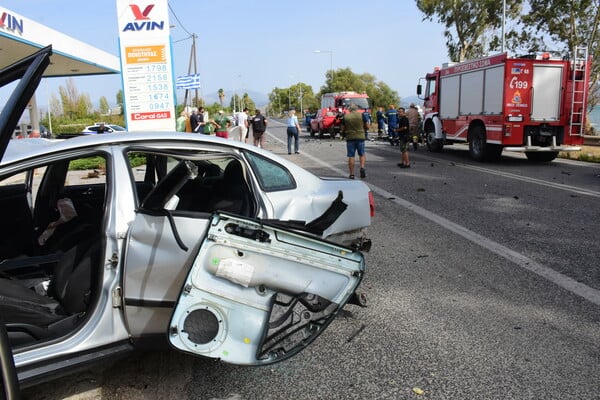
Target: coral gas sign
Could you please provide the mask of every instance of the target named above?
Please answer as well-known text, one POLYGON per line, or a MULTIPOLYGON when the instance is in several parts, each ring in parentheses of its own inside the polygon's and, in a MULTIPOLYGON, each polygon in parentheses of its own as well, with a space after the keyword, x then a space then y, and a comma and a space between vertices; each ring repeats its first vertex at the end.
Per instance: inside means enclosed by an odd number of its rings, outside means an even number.
POLYGON ((117 6, 119 29, 120 53, 125 110, 128 131, 175 131, 175 96, 169 26, 167 0, 143 1, 117 0, 117 6))

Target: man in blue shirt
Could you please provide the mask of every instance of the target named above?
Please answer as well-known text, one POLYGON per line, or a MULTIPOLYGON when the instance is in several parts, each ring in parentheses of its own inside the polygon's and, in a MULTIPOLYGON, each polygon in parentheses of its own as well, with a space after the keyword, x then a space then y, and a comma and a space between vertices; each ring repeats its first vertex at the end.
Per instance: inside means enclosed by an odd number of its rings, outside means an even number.
POLYGON ((399 119, 398 113, 394 104, 390 104, 390 108, 386 111, 385 116, 387 120, 388 128, 388 137, 392 146, 399 146, 399 137, 397 129, 398 127, 398 117, 399 119))
POLYGON ((376 113, 376 117, 378 128, 378 137, 382 138, 385 134, 385 119, 384 108, 380 106, 379 108, 378 106, 378 110, 376 113))

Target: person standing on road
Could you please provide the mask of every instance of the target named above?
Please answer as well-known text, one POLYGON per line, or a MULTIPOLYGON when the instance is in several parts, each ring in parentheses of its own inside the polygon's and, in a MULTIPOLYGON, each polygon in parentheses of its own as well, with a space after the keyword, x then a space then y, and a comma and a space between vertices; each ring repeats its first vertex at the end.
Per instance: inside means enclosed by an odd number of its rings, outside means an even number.
POLYGON ((378 106, 378 110, 376 113, 376 117, 378 129, 378 137, 382 137, 385 133, 385 117, 384 108, 380 106, 379 108, 378 106))
POLYGON ((351 103, 348 108, 350 112, 343 117, 341 124, 341 132, 346 141, 347 152, 349 173, 349 179, 355 179, 354 170, 356 152, 358 153, 360 166, 360 178, 366 178, 366 173, 365 166, 366 162, 365 147, 365 129, 369 128, 363 120, 362 114, 358 112, 357 104, 351 103))
POLYGON ((230 122, 228 118, 224 115, 224 111, 223 110, 219 110, 217 115, 214 120, 214 121, 217 125, 215 134, 218 138, 219 137, 227 139, 229 137, 228 132, 228 128, 230 124, 230 122))
POLYGON ((299 138, 300 126, 296 115, 295 110, 290 110, 289 115, 287 119, 287 146, 288 154, 292 154, 291 151, 292 140, 294 140, 294 153, 299 155, 299 138))
POLYGON ((254 117, 252 117, 252 121, 253 141, 255 146, 262 148, 264 148, 264 142, 265 136, 264 134, 266 130, 268 120, 261 114, 258 108, 254 117))
POLYGON ((247 138, 248 126, 248 108, 244 108, 242 111, 237 114, 238 127, 239 133, 239 141, 243 142, 247 138))
POLYGON ((187 118, 188 120, 187 114, 185 111, 181 111, 180 116, 177 118, 176 123, 176 131, 181 132, 185 132, 186 122, 187 118))
POLYGON ((192 107, 192 112, 189 119, 190 120, 190 124, 191 132, 197 132, 197 127, 199 122, 198 117, 198 110, 195 106, 193 109, 192 107))
POLYGON ((203 107, 200 107, 198 111, 197 118, 197 125, 195 130, 193 131, 196 133, 203 133, 204 131, 204 127, 206 123, 205 116, 205 112, 203 107))
POLYGON ((385 116, 387 120, 388 128, 388 137, 391 145, 394 146, 394 145, 399 146, 398 131, 397 132, 398 124, 398 113, 394 104, 390 104, 389 109, 386 111, 385 116))
POLYGON ((408 148, 410 140, 409 125, 410 127, 409 121, 406 115, 404 108, 398 108, 398 123, 397 134, 400 148, 401 152, 402 162, 397 164, 401 168, 410 168, 410 164, 408 152, 408 148))
POLYGON ((369 140, 368 133, 369 127, 371 126, 372 120, 371 114, 368 109, 365 109, 362 114, 363 122, 364 126, 365 138, 367 140, 369 140))
POLYGON ((418 150, 419 130, 420 120, 420 116, 415 104, 411 103, 407 112, 406 111, 406 116, 409 122, 409 138, 414 150, 418 150))

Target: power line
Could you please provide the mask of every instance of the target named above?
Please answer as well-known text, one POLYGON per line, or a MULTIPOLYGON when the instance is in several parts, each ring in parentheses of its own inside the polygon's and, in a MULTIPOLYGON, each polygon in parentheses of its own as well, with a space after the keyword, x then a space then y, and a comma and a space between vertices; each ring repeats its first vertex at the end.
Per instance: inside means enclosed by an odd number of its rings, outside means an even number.
POLYGON ((192 32, 191 34, 183 25, 174 11, 170 4, 168 4, 169 9, 177 21, 179 25, 189 36, 188 38, 192 36, 192 32))

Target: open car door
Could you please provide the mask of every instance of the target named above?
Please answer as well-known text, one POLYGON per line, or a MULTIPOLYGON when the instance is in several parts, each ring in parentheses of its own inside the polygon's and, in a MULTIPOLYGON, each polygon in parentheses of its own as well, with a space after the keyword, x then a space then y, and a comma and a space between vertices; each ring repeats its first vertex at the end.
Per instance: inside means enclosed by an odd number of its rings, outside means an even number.
POLYGON ((181 199, 177 194, 187 181, 197 176, 197 168, 193 162, 179 161, 144 200, 130 226, 126 241, 123 287, 125 315, 129 332, 134 339, 158 334, 167 335, 171 345, 182 351, 238 364, 265 364, 283 360, 297 353, 316 338, 328 325, 343 306, 352 298, 362 278, 365 266, 363 255, 358 251, 293 230, 278 221, 256 220, 228 213, 190 212, 176 208, 181 199))
POLYGON ((216 214, 212 218, 200 248, 185 282, 173 314, 168 335, 172 345, 182 351, 220 359, 234 364, 266 364, 283 360, 297 353, 316 338, 328 325, 353 294, 360 282, 364 269, 364 260, 362 254, 347 248, 257 221, 224 214, 216 214))
POLYGON ((4 324, 0 323, 0 362, 2 379, 0 383, 0 400, 16 400, 21 398, 19 386, 13 358, 6 331, 4 324))

